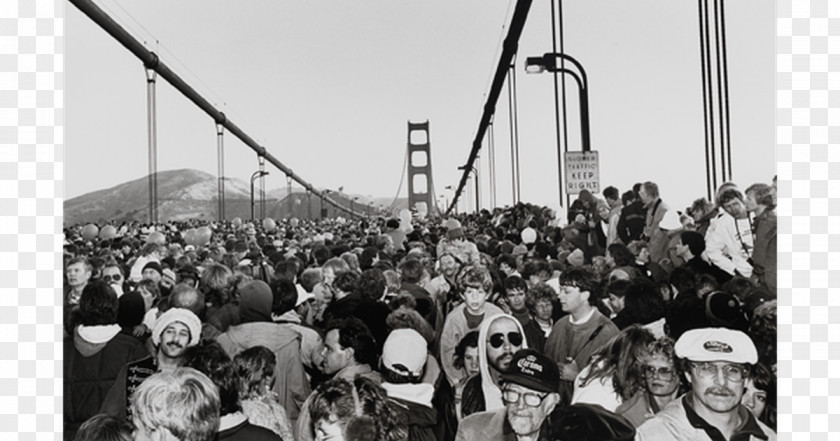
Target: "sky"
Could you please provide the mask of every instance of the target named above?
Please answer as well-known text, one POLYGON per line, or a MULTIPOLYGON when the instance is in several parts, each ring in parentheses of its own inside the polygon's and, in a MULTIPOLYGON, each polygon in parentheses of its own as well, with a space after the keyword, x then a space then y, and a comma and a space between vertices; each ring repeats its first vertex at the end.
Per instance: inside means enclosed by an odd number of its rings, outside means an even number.
MULTIPOLYGON (((457 168, 467 162, 515 1, 468 0, 305 2, 259 0, 244 3, 215 0, 93 0, 203 96, 280 161, 315 187, 370 197, 395 197, 404 175, 408 122, 429 121, 432 171, 436 195, 449 202, 462 174, 457 168)), ((563 1, 565 51, 581 62, 588 73, 592 149, 599 152, 601 189, 610 184, 625 192, 634 182, 655 181, 665 202, 680 210, 706 193, 697 3, 660 0, 563 1)), ((149 170, 146 112, 146 73, 140 61, 71 4, 65 1, 65 200, 146 176, 149 170)), ((743 188, 757 182, 770 182, 775 172, 774 2, 742 0, 726 4, 733 180, 743 188)), ((552 51, 550 2, 534 0, 520 41, 516 69, 521 200, 555 208, 560 204, 552 76, 525 74, 525 58, 552 51)), ((191 168, 217 175, 215 122, 161 78, 157 82, 158 171, 191 168)), ((496 205, 512 203, 510 138, 507 87, 499 100, 494 122, 496 205)), ((231 134, 225 134, 225 175, 247 181, 258 166, 256 154, 231 134)), ((577 92, 567 83, 569 150, 580 150, 577 92)), ((479 169, 482 209, 490 206, 489 142, 480 151, 479 169)), ((286 186, 285 176, 267 163, 266 189, 286 186)), ((474 206, 472 180, 461 198, 460 210, 474 206)), ((407 197, 407 181, 398 195, 407 197)))

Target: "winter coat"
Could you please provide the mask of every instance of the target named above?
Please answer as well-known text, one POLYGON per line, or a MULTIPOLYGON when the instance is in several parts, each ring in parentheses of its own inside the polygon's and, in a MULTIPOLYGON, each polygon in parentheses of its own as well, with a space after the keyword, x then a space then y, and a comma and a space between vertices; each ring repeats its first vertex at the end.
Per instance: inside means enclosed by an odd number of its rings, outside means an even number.
POLYGON ((310 387, 304 370, 300 352, 301 344, 301 337, 299 333, 285 326, 269 322, 251 322, 231 327, 228 331, 218 337, 217 341, 231 358, 246 349, 256 346, 265 346, 273 352, 276 358, 275 375, 275 381, 272 390, 277 393, 281 404, 286 411, 290 420, 293 424, 297 419, 302 404, 310 392, 310 387))
POLYGON ((143 358, 148 354, 145 346, 135 338, 121 333, 118 324, 99 326, 78 326, 75 330, 72 338, 68 337, 64 342, 64 369, 63 374, 64 382, 64 439, 73 439, 77 430, 82 423, 99 412, 104 400, 120 371, 126 363, 143 358))
POLYGON ((382 386, 386 391, 391 402, 396 404, 395 408, 404 420, 408 429, 408 441, 437 441, 436 430, 438 423, 438 411, 432 407, 432 398, 435 388, 429 384, 397 384, 383 383, 382 386))
POLYGON ((659 199, 648 208, 646 213, 644 233, 648 240, 648 249, 650 256, 650 262, 657 263, 667 256, 667 250, 669 239, 667 231, 659 227, 662 220, 669 208, 665 203, 659 199))
POLYGON ((641 236, 645 227, 645 219, 646 211, 643 204, 640 200, 637 200, 622 208, 618 223, 618 229, 617 233, 619 238, 627 245, 634 240, 638 240, 641 236))
POLYGON ((776 213, 771 210, 766 210, 762 214, 755 218, 754 226, 755 228, 755 244, 752 254, 754 265, 754 272, 760 284, 775 293, 777 286, 777 222, 776 213))

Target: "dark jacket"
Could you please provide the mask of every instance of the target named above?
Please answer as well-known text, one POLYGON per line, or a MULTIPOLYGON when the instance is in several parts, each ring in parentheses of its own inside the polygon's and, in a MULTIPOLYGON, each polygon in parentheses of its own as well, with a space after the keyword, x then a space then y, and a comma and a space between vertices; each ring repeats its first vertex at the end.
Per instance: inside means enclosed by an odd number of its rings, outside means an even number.
POLYGON ((646 210, 641 200, 637 200, 628 205, 623 208, 620 215, 618 225, 618 236, 625 244, 629 244, 631 241, 640 239, 645 226, 646 210))
POLYGON ((408 429, 408 441, 437 441, 436 430, 438 423, 438 413, 436 409, 406 400, 395 398, 389 398, 401 414, 401 418, 405 418, 406 425, 408 429))
POLYGON ((66 338, 64 342, 64 439, 73 439, 77 430, 82 423, 99 412, 106 395, 110 389, 123 366, 128 362, 142 358, 148 354, 145 346, 135 338, 115 331, 114 336, 104 343, 93 343, 80 336, 79 328, 75 328, 73 337, 66 338))
POLYGON ((247 421, 246 420, 232 427, 222 430, 217 434, 216 441, 293 441, 291 440, 284 440, 278 435, 266 428, 254 425, 247 421))
POLYGON ((465 417, 474 413, 485 411, 486 405, 484 397, 484 393, 482 388, 481 375, 476 375, 469 379, 463 390, 461 405, 462 416, 465 417))
POLYGON ((529 347, 543 353, 546 339, 545 333, 539 325, 534 319, 530 319, 527 323, 523 325, 523 330, 529 347))

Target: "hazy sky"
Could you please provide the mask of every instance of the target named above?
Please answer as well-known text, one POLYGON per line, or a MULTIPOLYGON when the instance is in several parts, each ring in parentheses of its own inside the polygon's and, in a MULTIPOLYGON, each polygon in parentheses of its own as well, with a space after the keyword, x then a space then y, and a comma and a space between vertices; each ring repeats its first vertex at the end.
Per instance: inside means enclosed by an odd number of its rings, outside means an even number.
MULTIPOLYGON (((317 187, 379 197, 394 197, 399 186, 406 151, 407 123, 429 120, 433 177, 437 194, 453 197, 444 187, 457 184, 473 142, 514 2, 490 0, 360 1, 348 2, 260 0, 245 3, 215 0, 94 0, 100 6, 234 122, 289 168, 317 187)), ((600 155, 601 188, 611 184, 624 191, 637 181, 657 181, 663 200, 680 210, 705 193, 703 120, 696 2, 565 0, 565 51, 582 62, 589 75, 591 142, 600 155)), ((66 98, 65 199, 147 175, 146 74, 140 61, 69 3, 61 3, 65 9, 66 98)), ((769 182, 775 173, 774 76, 774 3, 756 0, 726 3, 732 148, 734 180, 743 188, 755 182, 769 182)), ((525 58, 551 51, 550 2, 536 0, 533 4, 520 42, 517 79, 522 200, 552 206, 559 204, 552 75, 525 75, 525 58)), ((161 78, 157 88, 158 170, 191 168, 217 174, 215 123, 161 78)), ((511 202, 507 88, 503 90, 495 118, 497 204, 511 202)), ((225 137, 225 175, 246 181, 259 166, 254 152, 229 133, 225 137)), ((480 154, 483 207, 489 199, 487 145, 480 154)), ((269 163, 266 189, 286 186, 285 177, 269 163)), ((569 112, 570 149, 579 150, 577 114, 569 112)), ((571 80, 568 107, 578 107, 571 80)))

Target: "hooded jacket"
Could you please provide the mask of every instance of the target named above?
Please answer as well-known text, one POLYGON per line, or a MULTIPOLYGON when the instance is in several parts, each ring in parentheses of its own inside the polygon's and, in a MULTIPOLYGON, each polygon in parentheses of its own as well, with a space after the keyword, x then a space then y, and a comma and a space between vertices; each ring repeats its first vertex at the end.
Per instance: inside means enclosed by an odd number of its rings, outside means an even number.
POLYGON ((504 317, 511 318, 524 338, 520 349, 526 349, 528 346, 521 323, 512 316, 507 314, 497 314, 486 318, 479 327, 478 347, 479 363, 479 374, 470 379, 464 388, 462 399, 462 414, 466 416, 476 412, 496 410, 504 407, 501 395, 501 389, 493 380, 487 358, 487 343, 489 328, 494 321, 504 317))
POLYGON ((64 343, 64 429, 65 437, 73 438, 80 425, 85 421, 98 413, 105 398, 121 369, 127 363, 147 356, 146 347, 137 339, 120 332, 119 324, 97 326, 78 326, 74 331, 72 338, 68 337, 64 343))
MULTIPOLYGON (((452 386, 458 383, 465 374, 463 370, 459 369, 454 366, 454 359, 455 349, 460 341, 466 334, 475 329, 470 329, 467 324, 467 320, 464 311, 466 305, 462 303, 456 307, 447 315, 439 338, 440 356, 440 361, 446 377, 452 386)), ((488 302, 485 306, 484 318, 482 323, 486 322, 489 317, 496 314, 502 314, 503 312, 500 308, 488 302)))

